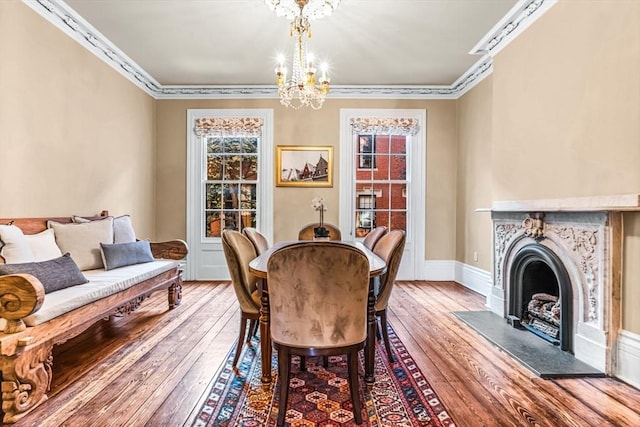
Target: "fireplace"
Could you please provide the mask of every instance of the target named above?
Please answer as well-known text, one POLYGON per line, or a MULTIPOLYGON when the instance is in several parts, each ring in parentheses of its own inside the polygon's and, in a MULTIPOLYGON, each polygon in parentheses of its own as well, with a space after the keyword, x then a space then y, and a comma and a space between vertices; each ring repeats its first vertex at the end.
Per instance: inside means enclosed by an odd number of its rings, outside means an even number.
POLYGON ((561 259, 546 246, 537 243, 524 246, 515 254, 511 265, 510 280, 510 286, 507 318, 515 326, 520 326, 548 341, 566 351, 573 353, 572 308, 572 286, 567 272, 561 259))
POLYGON ((487 304, 491 311, 503 317, 512 324, 523 324, 534 333, 559 346, 562 350, 574 354, 576 358, 609 375, 614 368, 614 349, 620 330, 620 291, 622 212, 625 208, 621 203, 634 207, 638 205, 638 197, 628 200, 613 197, 537 201, 495 202, 492 208, 494 251, 493 281, 487 304), (558 325, 554 325, 554 315, 558 325))

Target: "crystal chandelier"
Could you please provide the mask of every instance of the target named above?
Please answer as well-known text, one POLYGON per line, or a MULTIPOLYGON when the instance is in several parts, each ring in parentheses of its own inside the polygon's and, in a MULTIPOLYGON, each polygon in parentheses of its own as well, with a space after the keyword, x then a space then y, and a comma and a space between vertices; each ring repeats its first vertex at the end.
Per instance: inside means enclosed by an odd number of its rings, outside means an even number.
POLYGON ((326 96, 329 91, 329 78, 327 74, 328 68, 326 64, 322 64, 321 68, 322 74, 317 78, 313 55, 308 52, 306 39, 311 37, 310 20, 330 15, 339 4, 340 0, 264 0, 270 9, 278 15, 292 19, 290 35, 295 37, 291 75, 287 76, 288 71, 284 63, 284 57, 278 58, 278 64, 275 70, 276 78, 281 104, 291 108, 298 109, 304 106, 308 106, 316 110, 322 107, 326 96))

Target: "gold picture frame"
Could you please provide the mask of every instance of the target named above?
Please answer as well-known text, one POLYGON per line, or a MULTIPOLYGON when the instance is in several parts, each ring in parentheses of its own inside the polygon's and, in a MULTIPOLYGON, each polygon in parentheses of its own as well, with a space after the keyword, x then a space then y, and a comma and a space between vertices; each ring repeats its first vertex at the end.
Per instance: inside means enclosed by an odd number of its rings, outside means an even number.
POLYGON ((276 150, 276 186, 287 187, 332 187, 333 165, 333 146, 327 146, 277 145, 276 150))

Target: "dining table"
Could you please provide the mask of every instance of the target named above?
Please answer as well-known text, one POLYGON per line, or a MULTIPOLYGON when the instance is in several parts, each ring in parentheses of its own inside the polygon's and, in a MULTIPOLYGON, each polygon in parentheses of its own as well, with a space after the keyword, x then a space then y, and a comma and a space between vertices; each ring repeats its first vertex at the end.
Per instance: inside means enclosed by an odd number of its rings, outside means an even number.
MULTIPOLYGON (((258 286, 261 293, 260 324, 260 335, 261 363, 262 367, 261 380, 263 384, 269 384, 272 380, 271 370, 272 348, 270 325, 268 284, 267 277, 267 268, 269 257, 277 250, 288 246, 313 242, 312 240, 279 241, 249 263, 249 271, 258 278, 258 286)), ((367 337, 364 350, 365 362, 365 372, 364 379, 366 383, 371 384, 375 382, 374 369, 376 330, 375 299, 374 289, 376 277, 385 273, 387 268, 385 261, 359 241, 333 241, 349 244, 362 251, 367 257, 369 261, 369 286, 367 306, 367 337)))

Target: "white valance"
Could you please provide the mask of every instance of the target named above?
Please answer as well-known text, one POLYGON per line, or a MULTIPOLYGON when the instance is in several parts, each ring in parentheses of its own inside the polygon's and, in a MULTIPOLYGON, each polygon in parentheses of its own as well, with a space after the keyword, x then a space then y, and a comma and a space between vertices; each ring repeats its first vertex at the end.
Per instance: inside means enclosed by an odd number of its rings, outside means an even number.
POLYGON ((246 137, 253 137, 261 135, 264 122, 262 118, 250 117, 238 118, 219 117, 215 118, 200 118, 195 120, 194 132, 196 136, 200 137, 205 136, 223 137, 227 136, 246 137))
POLYGON ((414 135, 418 133, 419 129, 419 124, 418 119, 412 118, 388 118, 366 117, 360 118, 352 118, 350 122, 354 134, 371 134, 394 135, 414 135))

